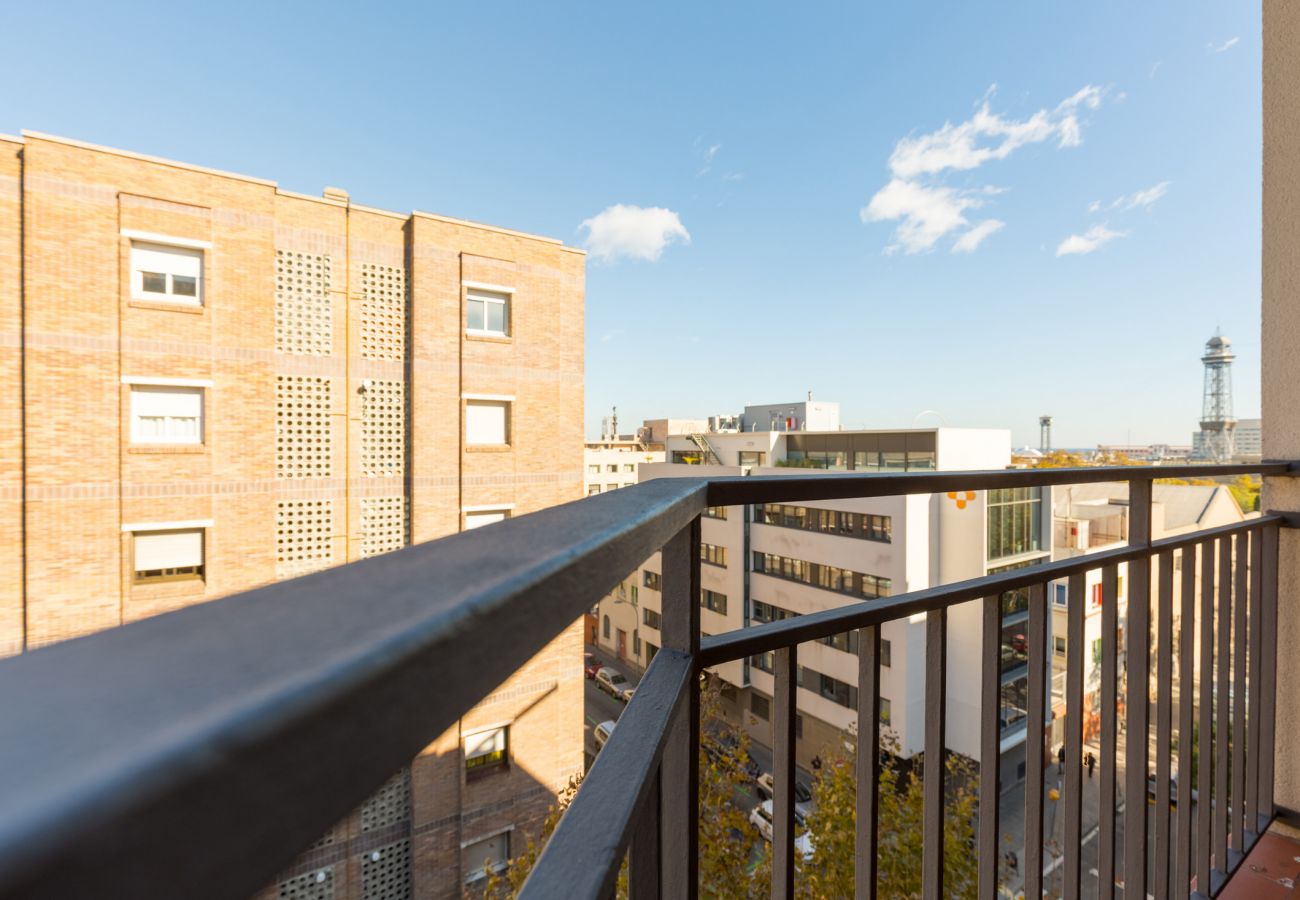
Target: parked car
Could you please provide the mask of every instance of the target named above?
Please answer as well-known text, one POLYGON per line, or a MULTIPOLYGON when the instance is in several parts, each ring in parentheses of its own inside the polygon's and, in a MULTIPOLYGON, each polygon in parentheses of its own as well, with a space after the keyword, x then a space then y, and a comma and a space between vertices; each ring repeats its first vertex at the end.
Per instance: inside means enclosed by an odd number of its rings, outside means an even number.
POLYGON ((598 753, 608 741, 616 725, 616 721, 612 720, 607 720, 594 727, 593 734, 597 749, 598 753))
POLYGON ((603 662, 587 651, 584 655, 584 669, 585 675, 588 680, 594 679, 598 671, 603 667, 603 662))
MULTIPOLYGON (((766 800, 750 812, 749 820, 759 832, 763 839, 770 843, 773 837, 773 801, 766 800)), ((796 836, 794 840, 795 847, 805 860, 812 858, 813 850, 811 838, 805 828, 804 817, 796 810, 795 816, 796 822, 796 836)))
MULTIPOLYGON (((811 812, 812 796, 811 789, 796 779, 794 789, 797 814, 806 817, 811 812)), ((771 800, 774 796, 774 780, 771 773, 762 773, 756 779, 756 786, 758 795, 761 800, 771 800)))
MULTIPOLYGON (((739 752, 739 740, 733 735, 725 732, 712 740, 703 742, 704 750, 709 757, 717 762, 721 762, 725 759, 733 759, 739 752)), ((757 779, 761 772, 759 765, 751 758, 746 755, 744 765, 746 773, 749 778, 757 779)))
POLYGON ((634 694, 635 689, 622 673, 608 666, 604 666, 597 671, 594 679, 598 688, 608 693, 612 696, 625 702, 629 702, 634 694))
MULTIPOLYGON (((1170 803, 1171 807, 1177 807, 1178 799, 1178 775, 1171 775, 1169 788, 1170 792, 1170 803)), ((1156 801, 1156 780, 1154 774, 1149 774, 1147 781, 1147 789, 1148 803, 1153 805, 1156 801)), ((1196 788, 1192 788, 1191 793, 1191 799, 1194 804, 1199 801, 1199 793, 1196 788)))

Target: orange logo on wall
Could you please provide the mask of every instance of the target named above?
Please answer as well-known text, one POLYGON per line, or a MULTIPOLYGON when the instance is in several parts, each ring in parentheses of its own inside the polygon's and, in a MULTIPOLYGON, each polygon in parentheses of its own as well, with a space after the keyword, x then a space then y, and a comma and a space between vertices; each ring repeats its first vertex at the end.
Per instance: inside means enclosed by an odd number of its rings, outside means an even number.
POLYGON ((947 492, 947 497, 955 502, 957 509, 964 509, 968 503, 974 500, 976 496, 975 492, 971 491, 963 491, 961 492, 947 492))

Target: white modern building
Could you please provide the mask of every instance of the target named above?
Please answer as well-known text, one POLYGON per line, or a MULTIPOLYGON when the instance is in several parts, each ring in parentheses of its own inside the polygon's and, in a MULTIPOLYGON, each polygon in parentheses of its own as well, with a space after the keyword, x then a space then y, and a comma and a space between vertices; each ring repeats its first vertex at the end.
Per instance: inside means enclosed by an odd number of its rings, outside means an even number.
POLYGON ((587 497, 637 484, 637 467, 643 463, 664 462, 665 456, 662 443, 652 443, 645 427, 636 434, 618 435, 617 430, 617 415, 615 409, 614 416, 603 419, 602 436, 597 440, 590 440, 584 443, 584 479, 587 497))
MULTIPOLYGON (((1050 508, 1035 490, 939 494, 711 509, 702 522, 701 630, 713 634, 1049 560, 1050 508)), ((1011 446, 1008 431, 950 428, 842 431, 837 428, 820 431, 746 431, 667 436, 668 463, 640 466, 640 479, 698 476, 697 459, 710 458, 710 475, 798 476, 810 468, 866 472, 998 469, 1009 465, 1011 446)), ((857 662, 855 634, 800 646, 798 758, 804 765, 856 725, 857 662)), ((645 667, 659 648, 661 560, 656 553, 601 603, 598 612, 598 642, 617 666, 645 667)), ((906 756, 923 750, 925 617, 888 624, 882 632, 882 712, 906 756)), ((769 743, 773 683, 770 659, 757 657, 716 667, 732 709, 759 742, 769 743)), ((978 761, 979 680, 949 676, 947 725, 950 748, 978 761)), ((970 603, 949 613, 949 673, 979 671, 981 610, 970 603)), ((1024 717, 1007 713, 1002 762, 1006 779, 1022 772, 1024 717)), ((1025 672, 1008 669, 1005 707, 1023 708, 1025 672)), ((760 421, 775 407, 750 407, 742 418, 746 423, 760 421)), ((1007 597, 1012 627, 1025 602, 1007 597)))

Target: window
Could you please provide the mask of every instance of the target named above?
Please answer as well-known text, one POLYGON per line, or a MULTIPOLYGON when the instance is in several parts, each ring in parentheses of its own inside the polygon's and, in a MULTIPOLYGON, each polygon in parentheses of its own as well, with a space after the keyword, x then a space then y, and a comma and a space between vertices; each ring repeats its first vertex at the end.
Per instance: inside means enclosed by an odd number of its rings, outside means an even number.
POLYGON ((766 720, 770 720, 770 700, 762 695, 755 692, 751 692, 750 697, 750 711, 756 716, 761 719, 766 720))
POLYGON ((609 473, 617 473, 618 469, 617 464, 608 464, 606 467, 606 471, 609 473))
POLYGON ((872 597, 884 597, 889 595, 892 587, 891 579, 879 576, 851 571, 767 553, 755 551, 753 555, 753 572, 811 585, 845 594, 872 597))
POLYGON ((641 641, 638 629, 633 629, 633 656, 639 656, 641 652, 641 641))
POLYGON ((510 831, 505 831, 490 837, 463 845, 462 850, 462 867, 467 882, 474 882, 486 877, 489 871, 498 872, 503 871, 510 856, 510 831))
POLYGON ((661 617, 660 613, 645 607, 643 610, 643 623, 646 627, 650 627, 656 629, 661 629, 661 617))
POLYGON ((590 464, 588 467, 588 471, 592 474, 600 474, 600 464, 590 464))
POLYGON ((712 506, 706 508, 702 514, 704 517, 722 520, 727 520, 727 508, 724 506, 712 506))
POLYGON ((1057 606, 1068 607, 1067 592, 1067 585, 1058 583, 1053 586, 1054 602, 1057 606))
POLYGON ((497 336, 505 336, 509 334, 509 314, 510 294, 506 293, 474 289, 467 292, 467 312, 466 325, 468 333, 497 336))
POLYGON ((726 595, 707 589, 701 589, 700 603, 701 607, 725 616, 727 612, 727 599, 726 595))
POLYGON ((624 463, 623 466, 623 472, 628 473, 634 473, 636 469, 635 464, 624 463))
POLYGON ((646 647, 646 665, 649 666, 652 662, 655 656, 659 651, 659 647, 647 641, 645 645, 646 647))
POLYGON ((758 451, 739 451, 739 466, 763 466, 765 461, 765 453, 758 451))
POLYGON ((497 509, 465 511, 465 523, 464 530, 468 531, 474 529, 505 520, 510 517, 510 509, 497 509))
POLYGON ((991 489, 987 494, 988 559, 992 560, 1042 550, 1041 523, 1042 489, 1037 487, 991 489))
POLYGON ((890 516, 831 510, 815 509, 777 504, 761 504, 756 506, 756 521, 764 524, 813 531, 887 543, 892 540, 892 520, 890 516))
POLYGON ((509 444, 509 415, 510 405, 509 401, 476 399, 466 400, 465 417, 465 441, 467 445, 484 446, 503 446, 509 444))
POLYGON ((726 567, 726 548, 721 546, 701 542, 700 549, 701 562, 722 567, 726 567))
POLYGON ((506 766, 508 762, 507 743, 507 727, 503 726, 464 737, 465 764, 467 775, 475 775, 506 766))
POLYGON ((891 722, 892 712, 891 703, 889 699, 884 697, 879 697, 879 719, 881 724, 888 726, 891 722))
POLYGON ((134 300, 158 301, 188 306, 202 306, 203 250, 152 243, 131 242, 131 295, 134 300))
POLYGON ((630 592, 630 599, 633 606, 638 605, 638 586, 631 582, 629 586, 630 592))
POLYGON ((609 639, 611 631, 610 622, 610 618, 606 614, 603 618, 602 632, 604 638, 609 639))
POLYGON ((203 391, 202 387, 134 384, 131 388, 130 408, 131 412, 131 442, 137 444, 150 444, 197 445, 203 443, 203 391))
POLYGON ((618 489, 618 484, 608 484, 604 487, 606 492, 613 491, 618 489))
POLYGON ((881 667, 891 667, 892 655, 892 646, 890 641, 882 638, 880 642, 881 667))
POLYGON ((1066 638, 1062 636, 1054 636, 1053 641, 1055 655, 1063 657, 1066 656, 1066 638))
POLYGON ((661 590, 660 583, 660 574, 646 569, 643 573, 643 586, 650 589, 658 591, 661 590))
POLYGON ((595 484, 588 486, 588 496, 592 496, 601 493, 601 489, 599 485, 595 484))
POLYGON ((204 575, 204 530, 200 528, 133 531, 134 580, 138 583, 190 579, 202 579, 204 575))

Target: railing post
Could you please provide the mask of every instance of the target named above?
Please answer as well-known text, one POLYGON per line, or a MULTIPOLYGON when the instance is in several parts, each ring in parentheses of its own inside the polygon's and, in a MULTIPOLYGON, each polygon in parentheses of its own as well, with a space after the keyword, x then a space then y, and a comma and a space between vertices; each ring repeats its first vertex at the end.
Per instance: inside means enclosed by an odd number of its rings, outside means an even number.
POLYGON ((1259 746, 1260 750, 1258 820, 1257 831, 1262 832, 1275 813, 1274 799, 1276 712, 1276 701, 1278 681, 1277 650, 1279 568, 1278 554, 1280 530, 1278 524, 1269 524, 1264 530, 1261 552, 1261 591, 1260 618, 1262 643, 1260 665, 1261 669, 1259 746))
MULTIPOLYGON (((1147 843, 1147 813, 1146 792, 1149 728, 1150 557, 1144 554, 1129 563, 1128 627, 1126 634, 1126 713, 1128 726, 1126 735, 1124 896, 1142 898, 1146 893, 1147 843)), ((1151 540, 1151 504, 1152 482, 1149 477, 1130 480, 1130 513, 1129 544, 1133 547, 1149 547, 1151 540)))
POLYGON ((925 900, 939 900, 943 895, 946 751, 947 609, 929 611, 926 615, 924 772, 923 777, 923 852, 922 895, 925 900))
MULTIPOLYGON (((661 849, 661 774, 657 772, 653 777, 648 794, 642 808, 636 814, 629 855, 629 900, 657 900, 661 895, 661 872, 662 866, 661 849)), ((688 686, 688 690, 695 688, 693 684, 688 686)))
POLYGON ((1036 583, 1030 586, 1027 634, 1028 668, 1027 715, 1024 847, 1025 857, 1024 892, 1026 897, 1040 897, 1042 893, 1044 859, 1043 828, 1045 793, 1045 751, 1044 742, 1047 699, 1047 610, 1044 584, 1036 583))
POLYGON ((796 861, 795 834, 795 731, 797 676, 797 646, 781 647, 774 652, 773 745, 773 816, 771 897, 775 900, 788 900, 793 897, 796 861))
POLYGON ((856 756, 856 778, 855 893, 857 900, 875 900, 877 893, 877 867, 879 796, 879 726, 880 626, 869 626, 858 630, 859 671, 858 676, 858 740, 856 756))
POLYGON ((1000 786, 999 782, 1001 715, 1001 594, 983 598, 981 671, 979 813, 978 858, 978 897, 987 899, 997 896, 999 862, 1001 854, 999 841, 1000 823, 1000 786))
POLYGON ((1082 794, 1083 670, 1085 578, 1080 574, 1069 577, 1067 597, 1067 667, 1065 736, 1066 740, 1066 766, 1063 802, 1065 813, 1063 833, 1064 849, 1064 897, 1068 900, 1079 900, 1081 893, 1082 794))
POLYGON ((1102 663, 1100 713, 1101 746, 1100 771, 1098 878, 1100 898, 1114 897, 1115 883, 1116 837, 1117 732, 1118 602, 1118 566, 1111 564, 1102 568, 1102 663))
MULTIPOLYGON (((665 897, 692 899, 698 896, 698 825, 699 807, 698 772, 700 698, 698 684, 693 680, 665 748, 660 777, 662 811, 660 848, 663 870, 660 882, 665 897)), ((662 553, 662 633, 664 649, 679 650, 698 660, 700 632, 699 595, 700 518, 696 517, 664 546, 662 553)))

